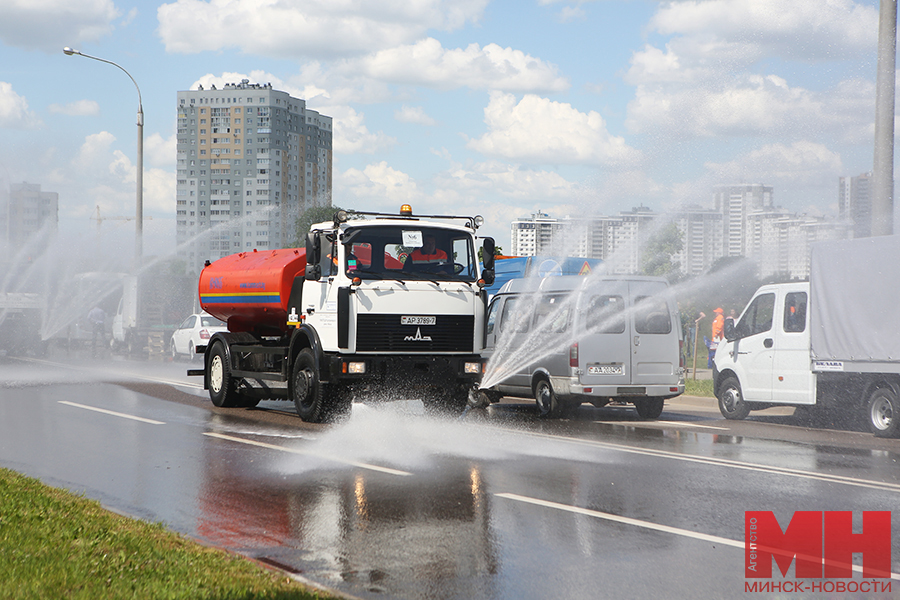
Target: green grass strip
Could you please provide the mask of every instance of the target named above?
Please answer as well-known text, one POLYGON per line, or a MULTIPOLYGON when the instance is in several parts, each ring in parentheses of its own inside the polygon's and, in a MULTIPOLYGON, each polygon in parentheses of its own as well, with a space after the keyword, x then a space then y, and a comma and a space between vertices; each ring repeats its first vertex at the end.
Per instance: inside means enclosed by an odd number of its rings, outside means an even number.
POLYGON ((218 549, 205 547, 167 530, 162 526, 120 516, 103 509, 99 503, 43 484, 39 481, 5 469, 0 469, 0 597, 7 599, 57 598, 78 599, 107 599, 128 598, 246 600, 255 599, 316 599, 324 596, 310 591, 284 575, 261 567, 251 561, 218 549))
POLYGON ((685 381, 685 395, 705 397, 714 397, 713 388, 713 381, 710 379, 702 379, 692 380, 689 375, 685 381))

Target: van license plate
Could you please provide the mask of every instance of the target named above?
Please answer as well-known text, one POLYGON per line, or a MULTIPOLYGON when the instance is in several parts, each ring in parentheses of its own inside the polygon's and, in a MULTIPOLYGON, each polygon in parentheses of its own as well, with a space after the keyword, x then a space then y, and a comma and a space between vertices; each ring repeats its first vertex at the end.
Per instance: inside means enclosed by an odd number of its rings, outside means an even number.
POLYGON ((401 316, 401 325, 436 325, 436 316, 401 316))
POLYGON ((595 375, 623 375, 623 365, 590 365, 588 368, 588 374, 595 375))

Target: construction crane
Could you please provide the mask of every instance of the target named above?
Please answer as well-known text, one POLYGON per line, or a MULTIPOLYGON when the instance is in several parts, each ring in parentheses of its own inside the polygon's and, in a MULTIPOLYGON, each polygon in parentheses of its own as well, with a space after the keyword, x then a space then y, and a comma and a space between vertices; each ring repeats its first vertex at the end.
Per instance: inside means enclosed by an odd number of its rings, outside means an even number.
MULTIPOLYGON (((109 217, 101 217, 100 213, 100 209, 99 205, 96 205, 95 213, 90 217, 91 220, 95 220, 97 223, 97 230, 99 235, 101 225, 103 221, 108 220, 113 220, 130 221, 135 219, 136 217, 115 216, 109 217)), ((152 216, 144 216, 143 219, 146 220, 152 220, 152 216)))

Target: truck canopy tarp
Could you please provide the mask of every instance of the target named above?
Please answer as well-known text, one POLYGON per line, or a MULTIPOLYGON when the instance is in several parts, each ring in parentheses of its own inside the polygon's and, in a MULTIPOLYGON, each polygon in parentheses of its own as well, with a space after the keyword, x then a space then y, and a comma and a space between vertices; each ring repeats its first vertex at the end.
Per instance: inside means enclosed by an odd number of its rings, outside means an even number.
POLYGON ((810 296, 811 357, 816 360, 829 360, 870 362, 897 361, 900 357, 900 243, 900 236, 893 235, 849 240, 822 242, 811 245, 810 264, 810 296))

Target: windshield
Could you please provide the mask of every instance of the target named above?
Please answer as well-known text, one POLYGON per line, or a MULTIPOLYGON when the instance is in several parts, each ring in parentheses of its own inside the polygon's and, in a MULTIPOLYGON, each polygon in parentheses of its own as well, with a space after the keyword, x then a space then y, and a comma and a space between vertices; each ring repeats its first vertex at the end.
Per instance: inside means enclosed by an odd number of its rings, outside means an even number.
POLYGON ((409 225, 364 227, 348 230, 343 239, 347 247, 345 269, 349 277, 359 276, 363 279, 414 279, 440 281, 475 281, 477 277, 477 263, 471 236, 463 231, 432 227, 423 227, 412 221, 409 225))

